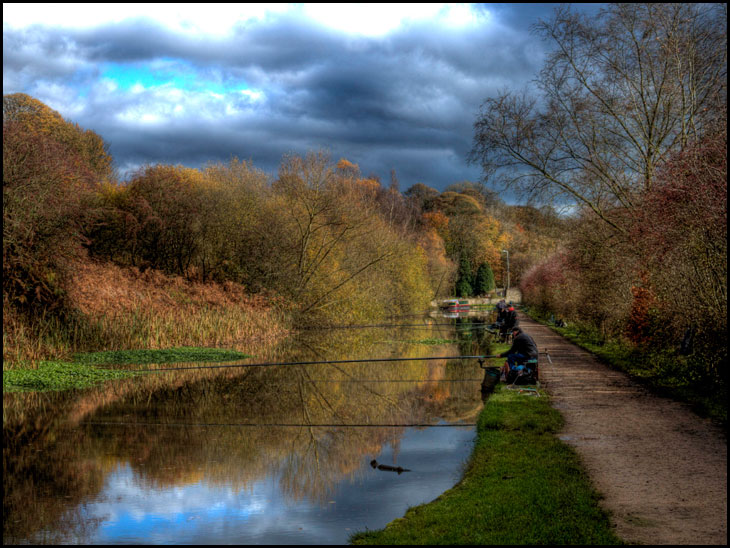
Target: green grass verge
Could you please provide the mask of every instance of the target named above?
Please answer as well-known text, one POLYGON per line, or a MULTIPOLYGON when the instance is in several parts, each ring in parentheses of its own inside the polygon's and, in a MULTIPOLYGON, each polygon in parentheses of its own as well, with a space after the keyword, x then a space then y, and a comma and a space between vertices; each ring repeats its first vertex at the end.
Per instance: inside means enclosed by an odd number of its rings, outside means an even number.
POLYGON ((397 519, 381 530, 356 533, 349 540, 354 544, 620 544, 621 540, 614 534, 607 515, 598 505, 599 496, 591 485, 575 452, 555 436, 562 424, 562 416, 550 406, 547 397, 528 396, 500 385, 487 402, 479 418, 475 447, 462 481, 431 503, 409 509, 403 518, 397 519))
POLYGON ((87 388, 104 381, 128 378, 138 373, 130 370, 116 369, 104 369, 96 366, 166 363, 215 362, 231 361, 250 357, 240 352, 231 350, 211 348, 183 347, 171 349, 112 351, 75 354, 72 362, 48 361, 39 362, 35 368, 16 368, 3 371, 3 393, 26 391, 54 391, 87 388))

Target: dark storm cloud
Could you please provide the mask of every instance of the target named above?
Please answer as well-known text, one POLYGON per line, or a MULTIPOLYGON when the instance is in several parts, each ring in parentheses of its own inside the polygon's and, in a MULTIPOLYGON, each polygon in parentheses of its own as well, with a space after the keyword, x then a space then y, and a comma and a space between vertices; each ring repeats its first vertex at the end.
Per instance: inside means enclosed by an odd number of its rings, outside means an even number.
POLYGON ((501 89, 524 86, 542 66, 544 45, 529 33, 529 26, 552 12, 551 5, 500 5, 486 6, 493 16, 480 28, 451 30, 431 22, 411 23, 381 38, 355 37, 284 15, 238 25, 228 37, 192 36, 176 33, 151 20, 142 18, 85 30, 62 30, 36 26, 17 31, 4 25, 4 93, 23 92, 36 96, 74 121, 103 135, 122 171, 146 163, 177 163, 197 167, 209 161, 226 161, 232 156, 253 161, 256 166, 274 174, 283 154, 323 148, 330 150, 334 161, 343 156, 360 165, 362 171, 388 180, 391 169, 395 169, 403 189, 419 181, 441 189, 453 182, 480 177, 477 168, 466 164, 475 116, 483 99, 501 89), (141 64, 173 60, 192 82, 210 81, 221 87, 215 101, 202 92, 178 99, 163 88, 134 91, 101 85, 98 80, 108 65, 141 64), (172 106, 179 100, 185 115, 177 115, 172 106), (234 87, 250 89, 249 96, 234 87), (154 122, 142 120, 146 112, 154 122))

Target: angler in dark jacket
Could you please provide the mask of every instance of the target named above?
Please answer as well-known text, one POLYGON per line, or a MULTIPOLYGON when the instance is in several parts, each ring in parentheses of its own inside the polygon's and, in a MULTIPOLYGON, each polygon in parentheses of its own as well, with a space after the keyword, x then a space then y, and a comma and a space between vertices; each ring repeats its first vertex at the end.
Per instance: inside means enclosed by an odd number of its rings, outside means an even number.
POLYGON ((511 348, 498 356, 502 357, 506 357, 507 361, 501 372, 506 376, 513 367, 518 364, 523 363, 530 359, 538 359, 538 349, 536 344, 532 337, 523 332, 521 328, 516 326, 512 329, 513 341, 511 348))
POLYGON ((496 305, 497 317, 496 319, 497 323, 502 323, 504 320, 504 316, 507 310, 508 306, 504 299, 501 299, 496 305))
POLYGON ((510 333, 515 326, 516 328, 519 324, 519 321, 517 317, 517 313, 512 305, 509 305, 507 309, 503 313, 502 318, 502 322, 500 332, 502 335, 506 335, 510 333))

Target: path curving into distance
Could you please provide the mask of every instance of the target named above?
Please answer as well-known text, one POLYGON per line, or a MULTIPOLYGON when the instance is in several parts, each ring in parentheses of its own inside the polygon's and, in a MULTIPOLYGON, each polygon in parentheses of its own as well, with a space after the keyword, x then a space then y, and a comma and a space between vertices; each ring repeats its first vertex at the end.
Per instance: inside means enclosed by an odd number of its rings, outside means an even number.
POLYGON ((727 544, 727 442, 720 428, 694 414, 687 405, 654 395, 625 375, 602 364, 588 352, 571 343, 550 329, 520 314, 520 326, 534 338, 540 351, 548 350, 554 364, 540 358, 540 382, 550 395, 553 405, 565 417, 565 426, 559 436, 579 453, 595 487, 604 497, 602 504, 611 514, 618 535, 628 543, 679 545, 727 544))

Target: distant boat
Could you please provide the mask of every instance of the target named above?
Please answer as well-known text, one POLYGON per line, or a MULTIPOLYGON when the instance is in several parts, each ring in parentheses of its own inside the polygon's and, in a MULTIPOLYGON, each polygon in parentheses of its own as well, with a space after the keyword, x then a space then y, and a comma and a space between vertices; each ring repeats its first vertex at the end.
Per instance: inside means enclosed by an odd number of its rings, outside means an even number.
POLYGON ((468 300, 453 299, 449 299, 441 302, 440 308, 450 310, 467 310, 470 308, 470 304, 468 300))

